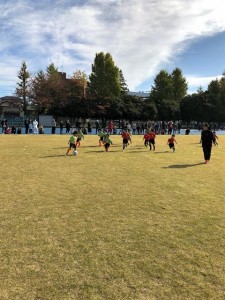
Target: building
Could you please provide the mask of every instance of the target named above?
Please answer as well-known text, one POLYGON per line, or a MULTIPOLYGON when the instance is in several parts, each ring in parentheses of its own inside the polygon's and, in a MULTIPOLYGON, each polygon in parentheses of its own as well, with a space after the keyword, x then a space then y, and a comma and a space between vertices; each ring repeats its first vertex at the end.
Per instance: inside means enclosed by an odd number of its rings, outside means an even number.
POLYGON ((12 123, 18 124, 23 121, 24 114, 23 110, 22 101, 19 97, 13 96, 7 96, 0 98, 0 119, 7 119, 9 124, 14 124, 12 123))

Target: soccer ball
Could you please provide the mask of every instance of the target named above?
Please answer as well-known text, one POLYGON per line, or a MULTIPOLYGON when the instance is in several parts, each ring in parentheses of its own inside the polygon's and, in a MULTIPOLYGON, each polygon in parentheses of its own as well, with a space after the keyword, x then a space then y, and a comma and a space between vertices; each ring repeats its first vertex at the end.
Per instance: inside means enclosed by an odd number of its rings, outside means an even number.
POLYGON ((78 151, 75 150, 74 153, 75 157, 76 156, 78 155, 78 151))

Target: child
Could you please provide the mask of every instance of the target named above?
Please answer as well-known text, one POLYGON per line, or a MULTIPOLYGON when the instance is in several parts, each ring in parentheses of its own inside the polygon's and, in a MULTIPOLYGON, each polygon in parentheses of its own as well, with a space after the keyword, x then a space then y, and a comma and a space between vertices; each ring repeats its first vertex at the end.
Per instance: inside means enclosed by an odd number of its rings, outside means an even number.
POLYGON ((128 145, 130 140, 130 142, 132 142, 131 139, 129 132, 127 130, 123 130, 121 135, 123 139, 123 152, 128 145))
POLYGON ((150 152, 152 149, 152 144, 153 146, 153 151, 155 151, 155 141, 156 135, 154 130, 153 128, 149 134, 149 140, 150 152))
POLYGON ((84 135, 81 129, 78 129, 77 136, 77 138, 76 147, 80 147, 80 143, 81 139, 84 139, 84 135))
POLYGON ((148 131, 146 129, 146 131, 143 138, 144 142, 144 146, 147 147, 149 144, 150 136, 148 131))
POLYGON ((177 145, 177 143, 175 139, 175 135, 172 135, 171 138, 168 139, 167 146, 168 144, 171 150, 172 148, 174 153, 175 151, 175 146, 174 141, 177 145))
POLYGON ((68 142, 69 146, 69 147, 66 154, 67 156, 69 155, 69 151, 73 148, 75 152, 76 148, 77 138, 77 131, 74 131, 72 136, 70 138, 68 142))
POLYGON ((215 146, 219 144, 217 143, 216 139, 218 139, 218 136, 217 136, 215 131, 213 131, 213 143, 215 146))
POLYGON ((104 133, 102 129, 99 129, 98 134, 99 138, 100 136, 99 143, 100 148, 104 143, 104 138, 106 134, 105 135, 105 131, 104 133))
POLYGON ((104 137, 105 146, 104 144, 106 152, 108 152, 110 145, 111 144, 113 144, 110 138, 109 139, 109 134, 106 134, 105 139, 104 137))

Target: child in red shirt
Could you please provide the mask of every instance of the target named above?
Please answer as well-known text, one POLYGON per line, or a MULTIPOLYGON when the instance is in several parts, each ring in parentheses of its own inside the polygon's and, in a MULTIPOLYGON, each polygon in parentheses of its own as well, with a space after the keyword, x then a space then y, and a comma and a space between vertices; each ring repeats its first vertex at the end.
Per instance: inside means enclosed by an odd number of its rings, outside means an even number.
POLYGON ((147 147, 149 145, 150 135, 148 131, 146 131, 143 138, 144 142, 144 146, 147 147))
POLYGON ((171 138, 168 139, 167 146, 168 144, 171 150, 172 148, 174 153, 175 151, 175 142, 177 144, 175 137, 175 135, 172 135, 171 138))
POLYGON ((150 137, 149 142, 150 150, 152 150, 152 144, 153 146, 153 151, 155 151, 155 142, 156 134, 154 130, 153 128, 149 134, 150 137))
POLYGON ((121 135, 123 139, 123 152, 128 145, 129 141, 131 142, 131 138, 129 132, 125 130, 123 130, 121 135))

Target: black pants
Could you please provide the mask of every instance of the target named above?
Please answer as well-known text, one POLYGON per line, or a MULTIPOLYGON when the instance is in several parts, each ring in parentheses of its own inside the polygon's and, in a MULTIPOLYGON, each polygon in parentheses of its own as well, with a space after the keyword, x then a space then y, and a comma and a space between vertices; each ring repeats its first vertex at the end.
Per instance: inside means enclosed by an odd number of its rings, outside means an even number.
POLYGON ((206 144, 205 146, 203 143, 202 148, 203 146, 203 151, 205 160, 210 160, 211 155, 211 151, 212 145, 211 144, 209 145, 206 144))

